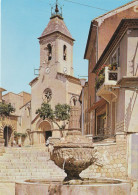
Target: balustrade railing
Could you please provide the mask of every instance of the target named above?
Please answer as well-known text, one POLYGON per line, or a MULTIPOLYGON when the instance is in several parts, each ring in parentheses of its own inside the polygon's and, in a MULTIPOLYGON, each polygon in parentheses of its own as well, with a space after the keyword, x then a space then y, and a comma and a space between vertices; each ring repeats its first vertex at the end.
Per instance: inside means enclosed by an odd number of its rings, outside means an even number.
POLYGON ((115 137, 115 135, 111 133, 110 129, 108 128, 100 128, 99 130, 98 128, 96 135, 93 136, 93 142, 98 142, 104 140, 104 139, 113 138, 115 137))
POLYGON ((117 68, 117 70, 109 70, 109 68, 107 67, 105 67, 105 79, 104 84, 107 85, 116 85, 117 82, 120 78, 120 67, 117 68))

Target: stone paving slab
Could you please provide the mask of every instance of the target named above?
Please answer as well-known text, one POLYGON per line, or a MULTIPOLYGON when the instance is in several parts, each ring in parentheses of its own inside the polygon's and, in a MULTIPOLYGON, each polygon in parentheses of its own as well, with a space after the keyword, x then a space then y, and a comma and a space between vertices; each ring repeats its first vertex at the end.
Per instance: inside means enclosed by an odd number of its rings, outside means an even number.
POLYGON ((0 195, 15 195, 15 183, 2 182, 1 184, 0 182, 0 195))

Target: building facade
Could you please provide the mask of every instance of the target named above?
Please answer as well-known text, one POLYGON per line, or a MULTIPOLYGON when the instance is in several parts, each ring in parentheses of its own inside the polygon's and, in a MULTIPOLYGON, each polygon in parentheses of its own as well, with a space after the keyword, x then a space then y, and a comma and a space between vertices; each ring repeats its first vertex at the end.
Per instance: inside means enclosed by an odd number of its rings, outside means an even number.
POLYGON ((106 113, 105 111, 107 108, 106 101, 103 100, 99 101, 99 97, 97 95, 96 97, 95 82, 96 76, 97 75, 92 72, 97 62, 108 43, 119 24, 122 19, 125 18, 137 18, 138 11, 137 10, 138 3, 136 0, 129 3, 109 12, 101 16, 94 19, 91 23, 87 42, 85 52, 84 58, 88 60, 88 117, 88 124, 89 131, 88 129, 89 134, 91 134, 95 136, 97 135, 97 128, 98 128, 100 132, 101 127, 105 126, 105 117, 106 113), (97 120, 99 121, 98 123, 99 127, 97 127, 97 120))
MULTIPOLYGON (((138 144, 138 124, 137 120, 138 110, 138 100, 137 96, 138 86, 138 71, 137 67, 138 63, 138 16, 138 1, 133 1, 125 5, 93 20, 91 26, 86 47, 85 58, 89 60, 88 87, 88 111, 89 117, 87 123, 89 126, 89 133, 93 135, 94 146, 97 151, 102 164, 101 166, 97 165, 91 166, 85 171, 84 175, 90 173, 91 177, 94 176, 99 177, 120 178, 132 181, 134 187, 138 178, 137 152, 138 144)), ((135 187, 135 192, 137 195, 137 190, 135 187)))
MULTIPOLYGON (((80 109, 79 96, 81 91, 81 87, 80 80, 73 76, 73 48, 74 40, 71 35, 65 24, 61 13, 56 3, 55 10, 51 15, 50 21, 39 38, 40 50, 40 66, 38 72, 38 76, 32 80, 29 84, 31 87, 31 94, 23 92, 19 94, 9 93, 3 96, 3 100, 7 103, 11 103, 16 109, 15 114, 17 118, 17 122, 16 126, 12 132, 17 131, 17 133, 27 134, 23 144, 45 144, 46 140, 50 137, 61 138, 61 133, 57 126, 53 122, 48 119, 43 120, 36 114, 36 110, 42 106, 40 105, 44 102, 49 103, 53 109, 58 103, 63 104, 67 104, 71 106, 71 121, 65 121, 66 129, 71 128, 80 128, 80 109)), ((9 137, 8 140, 12 140, 9 137)))

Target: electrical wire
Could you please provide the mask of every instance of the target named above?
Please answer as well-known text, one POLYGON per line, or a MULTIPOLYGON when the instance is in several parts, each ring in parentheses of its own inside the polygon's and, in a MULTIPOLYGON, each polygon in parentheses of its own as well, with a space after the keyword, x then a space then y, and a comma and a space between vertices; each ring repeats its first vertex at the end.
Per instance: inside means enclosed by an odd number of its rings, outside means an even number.
POLYGON ((81 5, 87 7, 93 8, 94 9, 98 9, 104 11, 110 11, 102 8, 92 6, 85 4, 80 3, 69 0, 62 0, 64 1, 76 4, 81 5))

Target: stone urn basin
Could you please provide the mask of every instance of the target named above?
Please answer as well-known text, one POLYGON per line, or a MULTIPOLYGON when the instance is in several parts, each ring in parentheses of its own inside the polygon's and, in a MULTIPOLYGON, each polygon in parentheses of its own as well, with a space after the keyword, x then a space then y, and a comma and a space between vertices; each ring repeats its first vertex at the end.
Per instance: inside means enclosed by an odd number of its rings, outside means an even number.
POLYGON ((92 142, 92 141, 84 136, 82 136, 80 131, 76 130, 74 130, 69 132, 68 132, 66 137, 65 138, 61 138, 61 141, 55 144, 53 150, 50 155, 50 159, 54 161, 57 166, 64 170, 67 175, 67 177, 63 180, 66 181, 80 179, 82 178, 79 175, 80 173, 91 165, 96 161, 95 152, 92 142))

